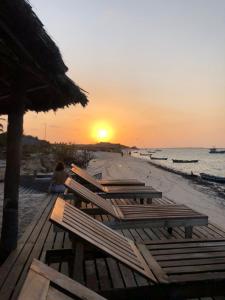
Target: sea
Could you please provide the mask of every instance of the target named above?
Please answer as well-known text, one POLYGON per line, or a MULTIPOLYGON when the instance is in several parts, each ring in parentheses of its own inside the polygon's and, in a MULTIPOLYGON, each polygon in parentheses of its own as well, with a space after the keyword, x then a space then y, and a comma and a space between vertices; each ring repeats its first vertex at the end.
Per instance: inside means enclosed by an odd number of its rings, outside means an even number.
MULTIPOLYGON (((174 148, 152 149, 141 149, 132 151, 132 156, 138 157, 145 160, 150 161, 154 163, 165 167, 175 171, 179 171, 186 174, 193 174, 198 175, 201 173, 205 173, 216 176, 220 176, 225 177, 225 154, 210 154, 209 149, 203 148, 174 148), (188 160, 200 160, 196 163, 173 163, 173 159, 188 160), (164 157, 169 158, 166 160, 151 160, 150 156, 145 155, 150 154, 152 151, 152 157, 164 157)), ((223 148, 219 150, 224 150, 223 148)))

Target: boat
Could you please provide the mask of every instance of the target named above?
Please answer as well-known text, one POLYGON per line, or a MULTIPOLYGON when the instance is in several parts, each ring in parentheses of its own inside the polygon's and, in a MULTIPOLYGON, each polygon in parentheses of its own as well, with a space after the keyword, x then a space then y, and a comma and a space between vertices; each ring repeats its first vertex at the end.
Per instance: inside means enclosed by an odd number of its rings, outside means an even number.
POLYGON ((142 156, 149 156, 151 154, 141 153, 139 154, 142 156))
POLYGON ((173 159, 173 161, 172 159, 173 163, 196 163, 200 160, 187 160, 173 159))
POLYGON ((205 173, 200 173, 200 177, 205 180, 216 182, 221 183, 225 183, 225 177, 212 175, 205 173))
POLYGON ((225 154, 225 150, 218 150, 217 148, 213 147, 209 149, 209 153, 212 154, 225 154))
POLYGON ((151 159, 154 160, 167 160, 169 158, 163 157, 152 157, 151 155, 151 159))

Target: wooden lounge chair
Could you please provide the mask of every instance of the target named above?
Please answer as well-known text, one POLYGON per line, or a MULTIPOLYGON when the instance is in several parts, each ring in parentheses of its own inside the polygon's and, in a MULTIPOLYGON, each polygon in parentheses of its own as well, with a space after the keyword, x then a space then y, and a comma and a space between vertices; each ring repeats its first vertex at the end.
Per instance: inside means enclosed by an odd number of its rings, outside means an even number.
MULTIPOLYGON (((85 264, 86 254, 89 261, 91 250, 93 259, 96 254, 97 258, 108 256, 113 257, 116 261, 126 265, 129 269, 139 273, 149 281, 149 285, 142 287, 130 289, 128 288, 124 291, 110 287, 106 290, 99 291, 102 295, 112 299, 182 299, 187 298, 214 295, 225 295, 225 239, 215 240, 184 240, 148 241, 142 244, 138 244, 107 227, 75 207, 62 200, 58 199, 50 216, 50 220, 70 233, 74 240, 79 240, 78 246, 84 243, 87 250, 90 245, 89 252, 83 252, 83 256, 78 257, 79 273, 80 275, 85 264), (122 297, 126 294, 126 298, 122 297)), ((115 277, 116 268, 112 270, 106 270, 103 272, 113 272, 115 277)), ((76 244, 73 242, 75 253, 76 253, 76 244)))
POLYGON ((27 276, 25 282, 19 295, 18 300, 40 300, 49 299, 62 300, 77 299, 96 300, 105 300, 107 299, 97 294, 79 283, 60 273, 49 267, 45 264, 35 259, 34 259, 31 265, 27 276))
MULTIPOLYGON (((105 198, 115 199, 122 198, 129 199, 127 198, 136 199, 140 199, 142 204, 143 203, 143 199, 147 199, 150 204, 152 202, 152 198, 160 198, 162 197, 162 193, 156 190, 149 186, 109 186, 111 187, 101 186, 98 182, 97 184, 99 187, 98 192, 95 187, 93 190, 90 185, 86 186, 92 191, 96 192, 105 198)), ((66 184, 69 189, 71 187, 70 186, 74 180, 75 179, 69 178, 68 179, 65 184, 66 184)))
POLYGON ((73 164, 71 170, 75 177, 79 178, 80 181, 81 179, 81 183, 88 183, 94 185, 92 186, 96 186, 97 190, 99 187, 101 192, 101 187, 104 186, 145 186, 145 183, 135 179, 104 179, 98 180, 93 177, 86 171, 73 164))
POLYGON ((100 195, 96 194, 77 182, 68 178, 65 184, 77 195, 78 199, 94 204, 97 208, 84 209, 84 211, 89 214, 108 214, 115 218, 115 220, 107 223, 107 225, 114 229, 118 228, 125 229, 123 228, 144 227, 167 227, 169 232, 172 233, 172 227, 185 226, 185 237, 191 239, 192 235, 193 226, 208 225, 208 216, 199 213, 184 205, 171 204, 167 205, 114 205, 108 200, 103 199, 100 195))

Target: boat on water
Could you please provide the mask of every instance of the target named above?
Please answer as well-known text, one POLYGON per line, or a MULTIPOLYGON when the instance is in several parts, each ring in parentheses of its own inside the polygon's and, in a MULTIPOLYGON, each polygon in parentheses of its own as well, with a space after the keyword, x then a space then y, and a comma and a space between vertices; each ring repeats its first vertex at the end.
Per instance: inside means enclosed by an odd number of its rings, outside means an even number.
POLYGON ((205 173, 200 173, 200 177, 205 180, 216 182, 221 183, 225 183, 225 177, 220 176, 216 176, 205 173))
POLYGON ((142 156, 150 156, 150 154, 142 153, 139 154, 142 156))
POLYGON ((167 160, 169 158, 163 157, 152 157, 151 155, 151 159, 154 160, 167 160))
POLYGON ((218 150, 217 148, 213 147, 209 149, 209 153, 212 154, 225 154, 225 150, 218 150))
POLYGON ((172 163, 196 163, 200 160, 186 160, 176 159, 171 160, 174 162, 172 163))

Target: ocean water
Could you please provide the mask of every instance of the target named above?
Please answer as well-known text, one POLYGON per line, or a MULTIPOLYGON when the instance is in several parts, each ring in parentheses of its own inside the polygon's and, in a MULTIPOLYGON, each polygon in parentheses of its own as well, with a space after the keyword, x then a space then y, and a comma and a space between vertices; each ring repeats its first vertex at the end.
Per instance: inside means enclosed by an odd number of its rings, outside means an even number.
POLYGON ((172 148, 167 149, 163 148, 164 149, 146 149, 138 150, 136 154, 134 150, 131 155, 149 161, 151 161, 150 157, 146 156, 142 156, 141 154, 147 154, 151 151, 157 151, 151 155, 154 157, 167 157, 168 159, 163 161, 157 160, 151 160, 155 163, 177 171, 181 171, 188 174, 192 172, 197 175, 200 173, 206 173, 217 176, 221 176, 225 177, 225 154, 210 154, 209 149, 203 148, 172 148), (199 163, 173 163, 172 159, 195 160, 199 160, 199 163))

